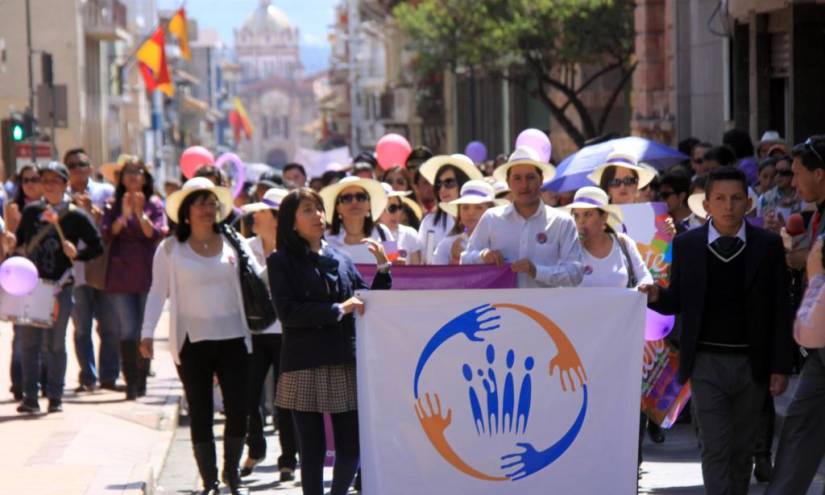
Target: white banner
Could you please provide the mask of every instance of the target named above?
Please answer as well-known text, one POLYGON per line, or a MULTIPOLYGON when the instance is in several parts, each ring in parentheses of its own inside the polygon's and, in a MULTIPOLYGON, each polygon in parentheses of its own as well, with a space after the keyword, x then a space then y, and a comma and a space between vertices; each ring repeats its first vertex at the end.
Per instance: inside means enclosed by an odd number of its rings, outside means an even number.
POLYGON ((358 395, 364 494, 368 495, 443 494, 630 494, 636 491, 639 412, 645 300, 641 294, 627 289, 534 289, 374 292, 364 293, 367 313, 357 323, 358 395))
POLYGON ((304 148, 300 148, 294 153, 293 161, 300 163, 304 166, 309 178, 320 177, 326 170, 327 165, 333 163, 337 163, 343 167, 349 167, 351 160, 350 153, 348 147, 340 147, 326 151, 322 151, 304 148))

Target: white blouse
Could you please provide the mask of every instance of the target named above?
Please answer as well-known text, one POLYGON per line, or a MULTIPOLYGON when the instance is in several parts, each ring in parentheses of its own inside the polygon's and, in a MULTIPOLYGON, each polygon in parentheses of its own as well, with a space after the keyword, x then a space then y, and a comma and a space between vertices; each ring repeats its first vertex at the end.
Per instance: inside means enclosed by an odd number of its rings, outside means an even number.
MULTIPOLYGON (((627 264, 621 249, 617 242, 612 241, 612 249, 606 257, 600 258, 593 256, 586 248, 582 249, 583 278, 580 287, 627 287, 629 275, 627 264)), ((627 249, 629 260, 633 267, 633 272, 636 278, 636 286, 653 283, 652 277, 642 258, 634 241, 626 235, 619 233, 618 235, 627 249)))
POLYGON ((453 244, 456 239, 462 239, 462 243, 463 249, 466 249, 468 236, 461 234, 445 236, 438 245, 434 253, 433 260, 433 264, 438 265, 446 265, 451 263, 451 253, 453 244))
POLYGON ((434 254, 436 249, 441 241, 453 228, 455 224, 455 218, 442 212, 442 216, 446 216, 446 221, 442 226, 442 223, 435 224, 436 212, 431 212, 426 215, 422 221, 418 233, 418 239, 421 247, 423 264, 434 264, 434 254))
MULTIPOLYGON (((342 225, 339 234, 335 235, 328 232, 324 237, 330 245, 348 256, 356 264, 375 264, 375 258, 370 252, 366 244, 359 243, 357 244, 348 244, 344 241, 346 233, 342 225)), ((395 239, 386 226, 377 223, 373 228, 369 238, 380 242, 391 241, 395 241, 395 239), (384 235, 383 240, 379 232, 379 228, 384 235)))
POLYGON ((421 246, 418 239, 418 232, 410 226, 399 224, 397 230, 392 232, 393 237, 396 239, 401 256, 406 258, 408 262, 411 255, 422 250, 421 246))

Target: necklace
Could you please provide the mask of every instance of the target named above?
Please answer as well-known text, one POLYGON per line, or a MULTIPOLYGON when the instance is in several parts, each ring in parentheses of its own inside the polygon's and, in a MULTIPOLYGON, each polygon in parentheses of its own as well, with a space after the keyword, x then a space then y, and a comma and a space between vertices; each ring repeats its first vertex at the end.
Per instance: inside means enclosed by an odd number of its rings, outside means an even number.
POLYGON ((214 238, 207 239, 203 240, 195 240, 194 238, 192 239, 193 243, 194 243, 202 245, 203 249, 208 251, 214 238))

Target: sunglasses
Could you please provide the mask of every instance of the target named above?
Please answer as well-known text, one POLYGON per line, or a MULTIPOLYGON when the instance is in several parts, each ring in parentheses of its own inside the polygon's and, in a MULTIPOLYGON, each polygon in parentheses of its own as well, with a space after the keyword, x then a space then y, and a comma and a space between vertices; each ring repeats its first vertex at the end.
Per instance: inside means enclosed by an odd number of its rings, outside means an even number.
POLYGON ((73 170, 79 168, 86 168, 90 166, 89 162, 80 161, 78 162, 72 162, 64 164, 66 165, 66 166, 69 170, 73 170))
POLYGON ((793 171, 791 170, 786 170, 782 169, 784 170, 777 170, 776 173, 778 176, 787 177, 792 177, 793 175, 793 171))
POLYGON ((392 204, 387 207, 387 209, 388 213, 393 214, 394 214, 402 210, 402 205, 392 204))
POLYGON ((124 168, 122 171, 123 174, 128 175, 142 175, 144 171, 140 168, 124 168))
POLYGON ((818 150, 817 150, 812 138, 809 137, 803 144, 808 149, 817 157, 822 164, 825 164, 825 160, 818 150))
POLYGON ((696 158, 691 160, 693 161, 692 162, 700 165, 704 163, 704 158, 696 158))
POLYGON ((357 202, 361 203, 365 202, 369 200, 369 196, 365 193, 357 193, 353 194, 344 194, 339 196, 337 202, 340 204, 348 204, 353 202, 353 200, 357 202))
POLYGON ((434 185, 434 187, 439 189, 443 187, 448 189, 452 189, 458 187, 458 181, 454 178, 449 178, 444 180, 437 180, 434 185))
POLYGON ((617 178, 612 179, 607 183, 608 187, 619 187, 623 185, 628 186, 638 185, 638 177, 626 177, 623 179, 615 179, 617 178))
POLYGON ((21 181, 22 184, 37 184, 41 182, 41 178, 39 177, 32 177, 28 178, 22 178, 21 181))

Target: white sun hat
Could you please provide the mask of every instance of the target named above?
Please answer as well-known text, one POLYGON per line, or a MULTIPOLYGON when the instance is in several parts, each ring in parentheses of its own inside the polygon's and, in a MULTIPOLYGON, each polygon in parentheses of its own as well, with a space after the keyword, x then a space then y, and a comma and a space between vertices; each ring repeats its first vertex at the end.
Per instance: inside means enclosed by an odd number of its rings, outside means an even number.
POLYGON ((289 192, 287 189, 277 187, 268 189, 262 197, 261 201, 244 205, 241 208, 244 214, 248 214, 268 209, 279 210, 281 202, 289 192))
POLYGON ((639 165, 636 157, 627 153, 619 152, 612 152, 607 157, 604 163, 598 166, 588 177, 594 184, 599 185, 604 171, 609 167, 614 166, 634 170, 639 177, 638 188, 641 189, 648 185, 656 176, 657 172, 653 167, 639 165))
POLYGON ((470 179, 474 180, 483 179, 483 175, 471 159, 465 155, 459 153, 450 155, 439 155, 431 157, 420 166, 419 171, 421 174, 429 183, 434 185, 439 171, 443 166, 450 165, 454 166, 465 173, 470 179))
POLYGON ((220 222, 226 219, 233 210, 234 203, 231 191, 225 187, 217 186, 209 179, 205 177, 195 177, 186 181, 180 189, 169 195, 165 207, 165 211, 168 217, 175 223, 180 223, 178 215, 180 207, 184 200, 190 195, 196 192, 206 190, 214 194, 217 198, 219 202, 219 206, 216 221, 220 222))
MULTIPOLYGON (((704 207, 703 203, 706 197, 705 192, 701 192, 699 193, 694 193, 688 197, 687 202, 689 208, 693 214, 702 219, 707 219, 707 212, 704 207)), ((758 197, 754 190, 749 187, 748 190, 748 196, 751 201, 751 207, 747 213, 751 213, 756 208, 758 197)))
POLYGON ((623 221, 623 215, 621 210, 618 206, 610 204, 608 194, 599 187, 587 186, 578 190, 575 194, 573 202, 561 208, 571 214, 573 209, 598 209, 607 213, 607 224, 615 231, 620 232, 623 221))
POLYGON ((358 187, 364 190, 368 195, 370 199, 370 207, 371 215, 374 221, 378 219, 384 210, 388 199, 383 187, 378 181, 371 179, 366 179, 355 176, 350 176, 342 179, 338 182, 328 186, 323 189, 319 193, 323 201, 326 214, 327 223, 331 224, 334 218, 336 202, 341 191, 350 187, 358 187))
POLYGON ((492 185, 484 180, 469 180, 461 188, 459 198, 449 202, 439 202, 439 208, 453 217, 457 217, 460 204, 478 204, 491 203, 496 206, 500 205, 509 204, 507 200, 495 199, 495 191, 492 185))
POLYGON ((506 162, 494 170, 493 177, 499 182, 507 183, 507 173, 510 168, 520 165, 530 165, 539 169, 542 174, 542 183, 550 180, 555 177, 556 169, 551 165, 541 161, 537 152, 531 148, 523 146, 516 149, 510 156, 506 162))

